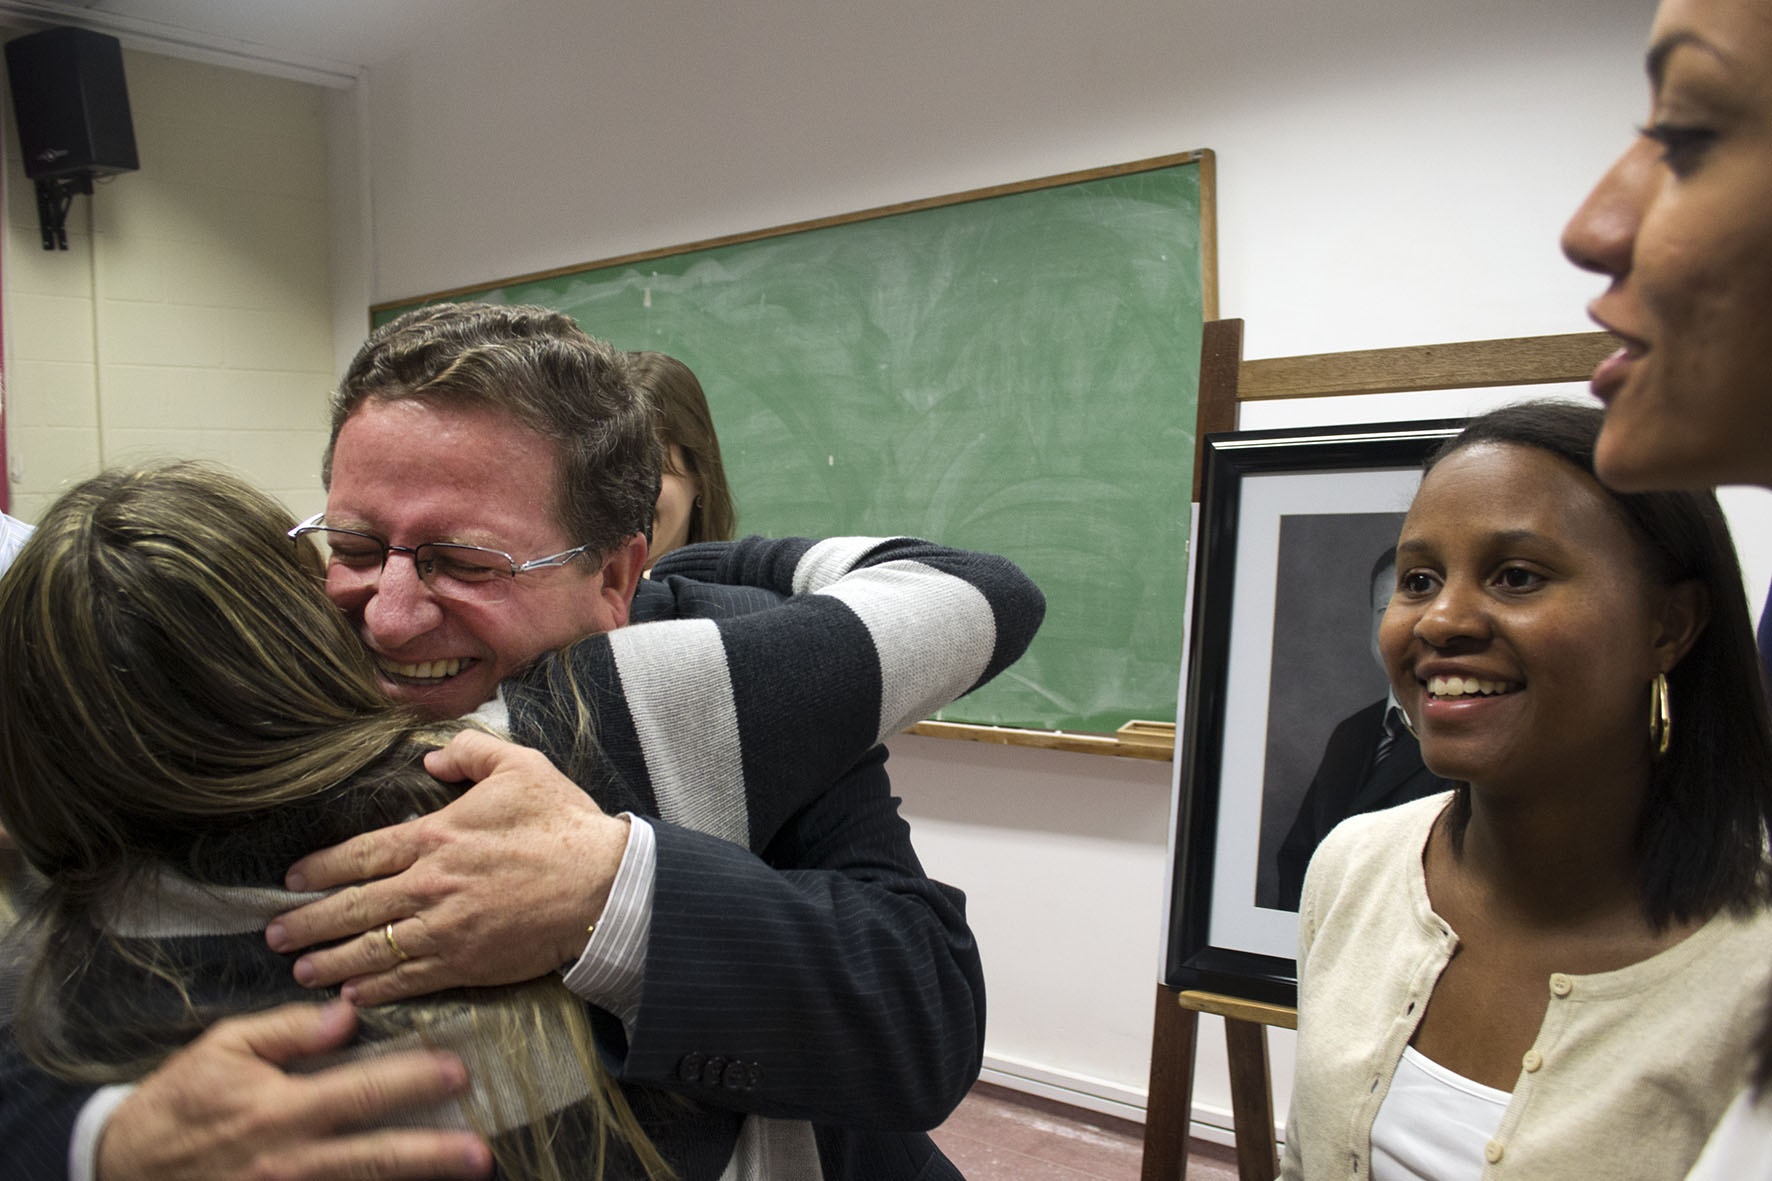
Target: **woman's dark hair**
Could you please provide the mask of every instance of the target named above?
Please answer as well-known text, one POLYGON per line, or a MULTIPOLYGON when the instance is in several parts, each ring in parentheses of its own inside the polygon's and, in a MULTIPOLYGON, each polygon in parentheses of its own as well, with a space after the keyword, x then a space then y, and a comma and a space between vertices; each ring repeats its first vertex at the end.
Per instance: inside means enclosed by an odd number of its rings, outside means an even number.
MULTIPOLYGON (((1709 621, 1684 657, 1668 674, 1673 726, 1670 750, 1656 761, 1637 835, 1637 863, 1643 907, 1655 926, 1704 918, 1724 908, 1743 913, 1767 902, 1769 884, 1766 839, 1772 820, 1772 720, 1736 552, 1713 492, 1667 491, 1620 494, 1594 478, 1594 448, 1604 414, 1599 407, 1556 400, 1513 404, 1475 418, 1424 462, 1426 473, 1447 456, 1482 443, 1530 447, 1558 457, 1596 480, 1635 539, 1649 576, 1664 587, 1691 580, 1703 585, 1709 601, 1709 621)), ((1460 784, 1447 818, 1456 844, 1470 816, 1468 785, 1460 784)), ((1645 692, 1645 738, 1649 711, 1645 692)))
POLYGON ((736 505, 727 480, 712 416, 701 384, 687 364, 666 354, 650 351, 628 353, 630 374, 635 385, 650 398, 655 408, 655 421, 660 439, 667 447, 666 467, 673 463, 667 449, 672 444, 680 448, 688 471, 675 473, 696 479, 699 491, 690 513, 686 543, 729 540, 736 536, 736 505))

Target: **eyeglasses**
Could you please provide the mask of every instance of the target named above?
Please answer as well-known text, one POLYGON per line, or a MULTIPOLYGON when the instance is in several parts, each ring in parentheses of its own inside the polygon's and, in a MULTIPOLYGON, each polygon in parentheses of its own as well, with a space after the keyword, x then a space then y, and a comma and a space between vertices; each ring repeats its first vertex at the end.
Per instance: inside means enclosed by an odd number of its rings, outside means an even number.
POLYGON ((592 548, 587 544, 522 563, 504 551, 459 543, 433 542, 411 547, 391 545, 373 534, 321 524, 324 514, 320 512, 287 532, 291 539, 311 538, 318 545, 326 566, 328 583, 348 587, 370 582, 379 577, 391 552, 409 555, 421 580, 437 596, 473 602, 502 602, 517 575, 534 570, 564 566, 592 548))

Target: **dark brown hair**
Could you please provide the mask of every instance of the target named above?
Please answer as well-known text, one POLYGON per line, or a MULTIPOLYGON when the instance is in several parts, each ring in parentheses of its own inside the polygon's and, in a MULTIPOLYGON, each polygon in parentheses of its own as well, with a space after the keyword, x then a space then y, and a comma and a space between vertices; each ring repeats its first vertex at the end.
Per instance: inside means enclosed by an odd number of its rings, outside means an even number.
MULTIPOLYGON (((1772 823, 1772 721, 1736 552, 1715 493, 1683 491, 1620 493, 1606 487, 1594 476, 1593 455, 1604 412, 1597 406, 1546 400, 1511 404, 1476 418, 1425 461, 1425 472, 1450 455, 1479 443, 1529 447, 1549 453, 1595 479, 1638 544, 1644 566, 1652 580, 1666 587, 1692 579, 1703 586, 1710 602, 1708 623, 1667 679, 1676 726, 1668 753, 1656 761, 1636 840, 1639 883, 1645 914, 1657 925, 1703 918, 1724 908, 1743 912, 1765 904, 1768 897, 1767 832, 1772 823)), ((1459 785, 1448 819, 1456 842, 1469 818, 1468 785, 1459 785)))
MULTIPOLYGON (((699 488, 688 522, 687 543, 732 540, 736 535, 736 508, 724 469, 719 444, 703 388, 693 372, 683 362, 663 353, 643 351, 630 353, 630 368, 635 384, 651 398, 655 409, 657 430, 664 444, 680 447, 688 470, 677 474, 694 477, 699 488)), ((665 463, 671 463, 667 449, 665 463)))
POLYGON ((330 484, 334 451, 343 425, 364 400, 413 400, 502 411, 556 445, 560 459, 560 481, 555 512, 565 535, 604 557, 634 534, 648 534, 659 491, 663 449, 655 432, 652 401, 631 379, 626 354, 584 333, 570 317, 543 307, 443 302, 408 311, 372 333, 349 366, 332 400, 330 437, 323 465, 323 478, 330 484))

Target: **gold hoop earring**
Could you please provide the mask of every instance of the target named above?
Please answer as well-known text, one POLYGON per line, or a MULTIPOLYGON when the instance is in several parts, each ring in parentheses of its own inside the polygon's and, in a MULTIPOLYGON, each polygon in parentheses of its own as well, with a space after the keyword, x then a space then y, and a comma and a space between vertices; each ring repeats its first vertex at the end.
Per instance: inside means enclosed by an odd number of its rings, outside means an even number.
POLYGON ((1659 758, 1667 754, 1670 746, 1672 721, 1669 688, 1665 673, 1658 673, 1651 684, 1650 715, 1649 729, 1652 747, 1655 751, 1655 757, 1659 758))

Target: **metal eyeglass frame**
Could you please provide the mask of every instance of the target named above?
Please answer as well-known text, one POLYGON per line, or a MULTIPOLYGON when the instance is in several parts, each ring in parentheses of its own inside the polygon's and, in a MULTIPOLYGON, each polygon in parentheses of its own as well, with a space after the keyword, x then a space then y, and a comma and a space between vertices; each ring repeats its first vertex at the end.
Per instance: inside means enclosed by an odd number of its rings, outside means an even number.
MULTIPOLYGON (((502 559, 508 568, 508 578, 514 580, 517 575, 533 570, 563 566, 592 548, 589 543, 519 564, 510 553, 488 547, 452 542, 428 542, 413 546, 398 546, 367 532, 322 524, 324 512, 313 515, 286 532, 292 541, 314 533, 339 533, 373 542, 381 548, 382 558, 376 569, 378 576, 385 567, 388 556, 393 553, 407 554, 413 561, 415 570, 426 585, 432 585, 434 563, 419 561, 419 550, 438 549, 465 551, 502 559)), ((495 566, 487 566, 487 571, 495 575, 506 573, 495 566)))

